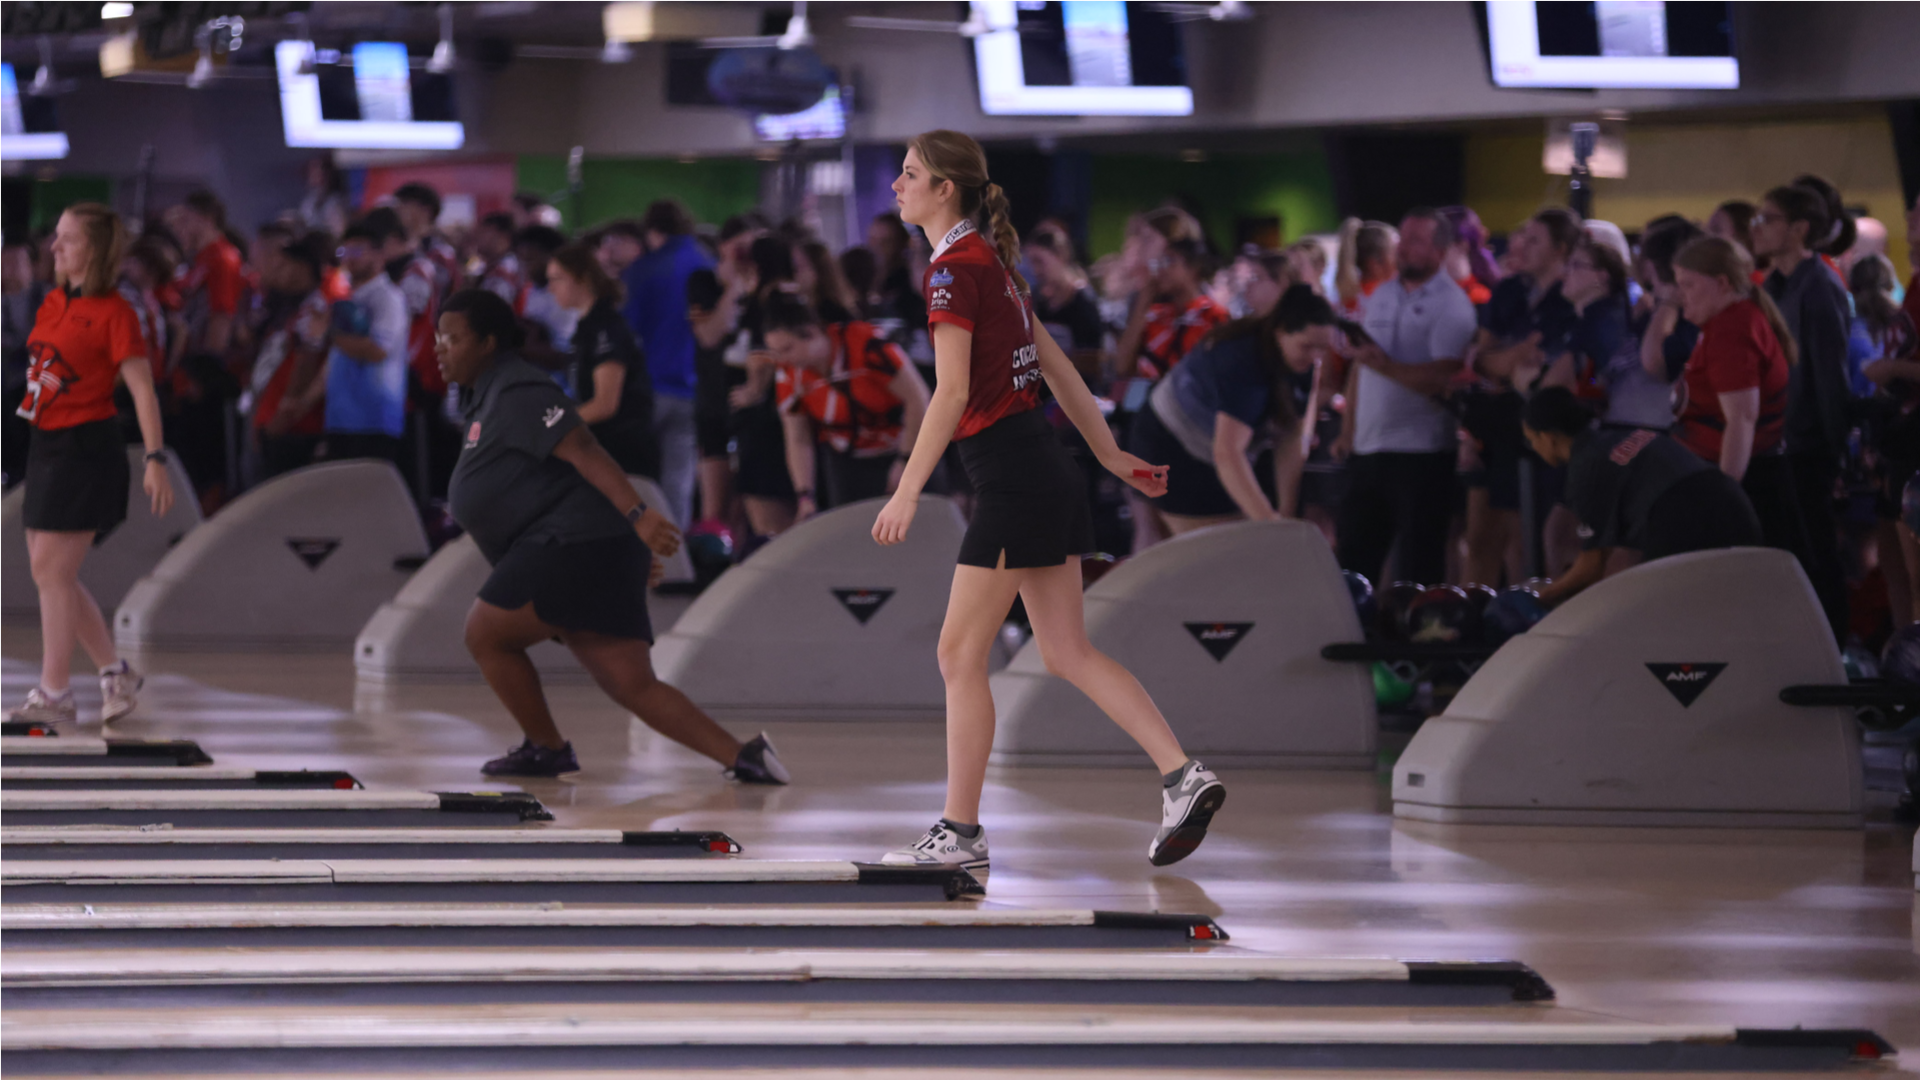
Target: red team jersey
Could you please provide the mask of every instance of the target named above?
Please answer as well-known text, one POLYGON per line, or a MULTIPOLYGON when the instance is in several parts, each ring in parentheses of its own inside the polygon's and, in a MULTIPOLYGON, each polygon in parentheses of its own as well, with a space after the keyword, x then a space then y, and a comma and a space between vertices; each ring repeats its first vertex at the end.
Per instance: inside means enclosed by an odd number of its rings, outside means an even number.
POLYGON ((1790 370, 1771 325, 1763 311, 1752 300, 1740 300, 1708 320, 1681 377, 1685 396, 1675 432, 1679 440, 1710 463, 1719 461, 1725 418, 1717 395, 1757 388, 1761 396, 1752 449, 1754 454, 1770 453, 1780 445, 1784 426, 1790 370))
POLYGON ((1214 328, 1230 320, 1229 312, 1205 296, 1199 296, 1181 310, 1168 303, 1156 303, 1149 307, 1143 334, 1141 373, 1156 379, 1170 371, 1214 328))
POLYGON ((927 270, 924 285, 930 331, 939 323, 949 323, 972 333, 968 402, 953 437, 956 441, 974 435, 1006 417, 1039 407, 1038 385, 1043 376, 1031 327, 1031 308, 992 245, 979 235, 973 223, 965 220, 943 237, 927 270))
POLYGON ((56 430, 116 417, 113 395, 121 362, 146 356, 147 345, 134 309, 116 292, 103 297, 84 297, 57 288, 43 301, 27 344, 30 361, 25 395, 16 413, 41 430, 56 430))
POLYGON ((811 419, 817 438, 836 451, 859 457, 875 457, 899 452, 905 404, 892 391, 892 382, 908 361, 900 348, 879 338, 871 324, 858 321, 822 327, 834 353, 827 373, 796 365, 781 365, 776 372, 776 396, 781 413, 802 413, 811 419))

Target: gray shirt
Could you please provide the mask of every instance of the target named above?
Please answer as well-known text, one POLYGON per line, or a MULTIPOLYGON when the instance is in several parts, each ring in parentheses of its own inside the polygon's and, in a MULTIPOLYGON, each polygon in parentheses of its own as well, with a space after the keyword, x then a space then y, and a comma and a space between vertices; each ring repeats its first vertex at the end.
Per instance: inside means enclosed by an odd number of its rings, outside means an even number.
MULTIPOLYGON (((1411 288, 1400 277, 1382 283, 1366 301, 1363 326, 1390 358, 1408 365, 1462 359, 1477 330, 1476 310, 1465 292, 1446 273, 1440 273, 1411 288)), ((1452 452, 1457 444, 1455 416, 1435 398, 1416 392, 1371 369, 1359 369, 1355 403, 1355 454, 1452 452)))
POLYGON ((546 373, 516 355, 500 355, 472 386, 460 388, 460 404, 465 428, 463 447, 450 480, 449 503, 454 519, 471 534, 488 562, 497 564, 512 548, 529 544, 555 544, 616 537, 632 531, 622 512, 567 462, 551 456, 562 440, 582 423, 569 398, 546 373))

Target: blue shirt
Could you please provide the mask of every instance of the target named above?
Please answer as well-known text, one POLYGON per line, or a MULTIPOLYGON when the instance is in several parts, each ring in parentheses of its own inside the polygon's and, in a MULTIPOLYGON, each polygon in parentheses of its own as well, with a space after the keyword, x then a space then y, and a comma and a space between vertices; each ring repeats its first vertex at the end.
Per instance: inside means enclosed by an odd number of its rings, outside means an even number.
POLYGON ((325 406, 325 429, 329 432, 401 436, 404 430, 407 389, 409 316, 404 295, 383 271, 353 290, 350 314, 336 313, 336 319, 349 318, 382 348, 384 359, 372 362, 355 359, 334 348, 328 360, 325 406))
POLYGON ((713 267, 712 260, 692 236, 676 236, 630 265, 622 275, 628 297, 623 314, 643 347, 655 395, 690 399, 694 396, 696 343, 688 317, 687 281, 695 271, 713 267))

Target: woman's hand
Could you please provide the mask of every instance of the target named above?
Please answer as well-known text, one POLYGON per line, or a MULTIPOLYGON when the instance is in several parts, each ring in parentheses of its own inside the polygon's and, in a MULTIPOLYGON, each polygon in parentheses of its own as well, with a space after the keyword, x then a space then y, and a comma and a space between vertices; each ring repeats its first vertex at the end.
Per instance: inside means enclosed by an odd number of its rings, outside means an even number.
POLYGON ((680 549, 681 537, 679 529, 672 521, 653 507, 649 506, 635 525, 636 532, 642 541, 656 556, 656 566, 660 565, 660 561, 673 556, 680 549))
POLYGON ((164 517, 170 509, 174 499, 174 494, 169 473, 164 462, 157 460, 150 460, 145 463, 143 482, 143 490, 149 496, 152 512, 155 517, 164 517))
POLYGON ((1151 464, 1128 452, 1116 449, 1110 458, 1102 461, 1103 466, 1148 498, 1155 498, 1165 495, 1168 489, 1168 466, 1151 464))
POLYGON ((878 516, 872 530, 873 537, 881 546, 891 546, 905 540, 917 508, 918 497, 896 492, 889 500, 878 516))
POLYGON ((665 559, 657 557, 650 557, 650 567, 648 577, 648 588, 657 588, 664 579, 666 568, 665 559))

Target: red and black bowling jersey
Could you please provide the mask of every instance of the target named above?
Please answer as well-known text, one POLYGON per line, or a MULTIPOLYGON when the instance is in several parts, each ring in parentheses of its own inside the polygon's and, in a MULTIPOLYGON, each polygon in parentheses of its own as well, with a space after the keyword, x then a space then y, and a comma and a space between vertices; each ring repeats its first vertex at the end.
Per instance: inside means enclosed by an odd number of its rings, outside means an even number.
POLYGON ((899 347, 879 338, 871 324, 856 321, 823 327, 833 353, 827 373, 796 365, 780 365, 776 378, 776 397, 782 413, 800 412, 811 419, 817 438, 838 452, 866 458, 887 455, 906 449, 900 446, 905 405, 891 388, 896 376, 909 361, 899 347))
POLYGON ((55 430, 112 418, 117 414, 113 396, 121 362, 146 356, 147 345, 134 309, 116 291, 100 297, 82 296, 57 288, 45 297, 26 345, 31 359, 25 395, 16 413, 41 430, 55 430))
POLYGON ((1142 342, 1142 373, 1151 378, 1157 378, 1172 370, 1212 329, 1230 320, 1229 312, 1205 296, 1198 296, 1182 309, 1170 303, 1157 303, 1149 306, 1142 342))
POLYGON ((930 330, 942 321, 972 332, 969 397, 953 439, 964 439, 1007 417, 1040 406, 1038 386, 1042 374, 1031 326, 1031 308, 993 246, 977 232, 972 222, 964 221, 947 234, 935 252, 924 282, 930 330))

